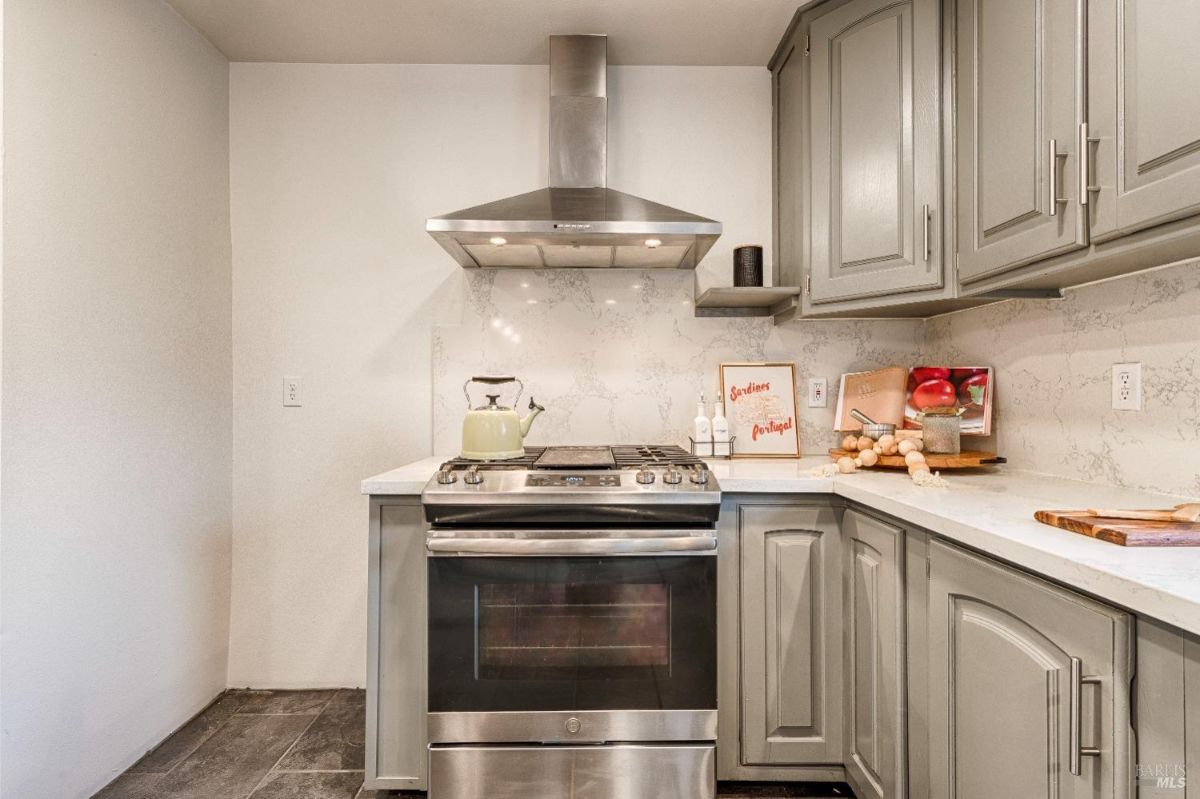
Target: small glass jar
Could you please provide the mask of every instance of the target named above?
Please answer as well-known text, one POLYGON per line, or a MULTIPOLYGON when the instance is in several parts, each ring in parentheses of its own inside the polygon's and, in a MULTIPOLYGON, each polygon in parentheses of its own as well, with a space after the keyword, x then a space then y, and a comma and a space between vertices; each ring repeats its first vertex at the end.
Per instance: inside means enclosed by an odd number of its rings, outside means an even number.
POLYGON ((923 452, 931 454, 959 454, 961 450, 961 419, 962 409, 951 407, 943 408, 928 408, 921 413, 921 421, 923 432, 923 452))

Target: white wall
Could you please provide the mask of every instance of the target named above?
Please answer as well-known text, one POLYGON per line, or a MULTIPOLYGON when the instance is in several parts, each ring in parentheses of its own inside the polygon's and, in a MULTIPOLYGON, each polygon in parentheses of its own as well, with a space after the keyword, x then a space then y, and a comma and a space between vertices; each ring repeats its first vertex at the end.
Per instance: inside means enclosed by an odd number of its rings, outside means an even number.
MULTIPOLYGON (((463 319, 465 275, 423 230, 426 217, 545 186, 548 111, 546 67, 235 64, 231 65, 231 129, 234 284, 234 572, 230 675, 232 685, 293 686, 361 684, 364 678, 367 502, 357 491, 360 479, 431 452, 431 326, 463 319), (281 407, 282 376, 304 377, 304 407, 281 407)), ((610 68, 609 185, 724 221, 725 233, 704 264, 727 282, 733 245, 770 239, 770 80, 765 68, 610 68)))
POLYGON ((6 0, 4 11, 5 48, 2 495, 2 772, 0 794, 13 798, 89 796, 217 694, 226 684, 230 535, 230 265, 228 199, 228 65, 224 58, 158 0, 6 0))

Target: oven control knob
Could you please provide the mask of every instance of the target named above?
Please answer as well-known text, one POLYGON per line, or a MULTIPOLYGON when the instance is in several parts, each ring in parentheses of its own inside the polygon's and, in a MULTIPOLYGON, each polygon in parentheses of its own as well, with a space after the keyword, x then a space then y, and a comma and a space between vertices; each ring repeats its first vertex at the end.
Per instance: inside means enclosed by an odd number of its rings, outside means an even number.
POLYGON ((709 473, 707 469, 701 468, 696 468, 690 471, 690 480, 694 483, 701 484, 699 485, 707 484, 709 480, 709 473))
POLYGON ((443 485, 456 483, 457 479, 457 476, 451 468, 442 468, 437 473, 436 478, 438 483, 443 485))
POLYGON ((676 468, 673 464, 668 464, 663 473, 663 482, 669 484, 675 485, 682 482, 682 472, 676 468))
POLYGON ((581 728, 581 723, 579 719, 571 716, 566 722, 565 727, 568 733, 573 734, 577 734, 581 728))
POLYGON ((644 467, 637 471, 635 478, 637 483, 645 485, 652 484, 655 480, 655 473, 644 467))
POLYGON ((467 469, 464 478, 464 482, 471 485, 477 485, 483 483, 483 476, 480 472, 477 466, 472 466, 467 469))

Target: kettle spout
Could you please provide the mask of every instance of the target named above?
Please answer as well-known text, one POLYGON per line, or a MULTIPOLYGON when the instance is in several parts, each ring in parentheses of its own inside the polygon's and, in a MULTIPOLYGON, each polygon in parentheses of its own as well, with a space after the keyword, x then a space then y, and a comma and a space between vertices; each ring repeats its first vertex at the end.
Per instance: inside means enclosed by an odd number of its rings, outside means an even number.
POLYGON ((523 439, 527 435, 534 419, 546 409, 537 404, 531 396, 529 404, 529 408, 531 412, 524 417, 520 419, 519 423, 520 427, 520 434, 523 439))

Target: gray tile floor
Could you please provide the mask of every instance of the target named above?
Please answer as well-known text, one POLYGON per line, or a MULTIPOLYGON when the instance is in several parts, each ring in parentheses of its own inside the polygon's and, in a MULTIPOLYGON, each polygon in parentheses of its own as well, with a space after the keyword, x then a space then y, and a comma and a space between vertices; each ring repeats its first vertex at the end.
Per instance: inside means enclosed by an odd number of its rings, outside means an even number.
MULTIPOLYGON (((363 791, 365 696, 359 689, 318 691, 228 691, 92 799, 380 799, 418 796, 422 794, 363 791)), ((721 785, 721 799, 779 799, 801 797, 852 797, 845 787, 730 783, 721 785)))

